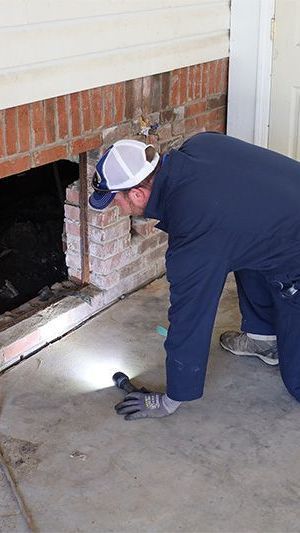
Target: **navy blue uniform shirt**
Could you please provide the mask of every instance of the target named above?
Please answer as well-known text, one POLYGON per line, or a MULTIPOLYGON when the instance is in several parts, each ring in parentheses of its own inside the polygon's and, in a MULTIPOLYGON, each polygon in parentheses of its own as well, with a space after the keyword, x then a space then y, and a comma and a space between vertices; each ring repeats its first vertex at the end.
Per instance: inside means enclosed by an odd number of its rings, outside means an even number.
POLYGON ((169 330, 165 345, 166 351, 167 393, 170 398, 181 401, 202 397, 213 325, 219 300, 227 274, 231 271, 250 269, 272 273, 277 272, 286 277, 300 275, 300 163, 276 153, 218 133, 201 133, 187 140, 179 150, 172 150, 155 178, 154 184, 144 216, 160 220, 157 226, 168 233, 169 239, 166 257, 167 278, 170 284, 169 330))

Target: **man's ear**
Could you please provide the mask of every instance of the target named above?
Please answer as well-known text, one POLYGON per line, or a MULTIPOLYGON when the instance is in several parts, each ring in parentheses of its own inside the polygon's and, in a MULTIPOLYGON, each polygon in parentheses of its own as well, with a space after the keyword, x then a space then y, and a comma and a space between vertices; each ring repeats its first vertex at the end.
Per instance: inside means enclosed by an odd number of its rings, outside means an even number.
POLYGON ((143 197, 143 192, 142 188, 138 187, 134 187, 130 189, 128 194, 132 198, 130 199, 135 199, 137 200, 143 197))
POLYGON ((135 205, 139 206, 143 206, 148 199, 150 194, 150 191, 142 187, 133 187, 133 188, 129 190, 128 194, 130 199, 135 205))

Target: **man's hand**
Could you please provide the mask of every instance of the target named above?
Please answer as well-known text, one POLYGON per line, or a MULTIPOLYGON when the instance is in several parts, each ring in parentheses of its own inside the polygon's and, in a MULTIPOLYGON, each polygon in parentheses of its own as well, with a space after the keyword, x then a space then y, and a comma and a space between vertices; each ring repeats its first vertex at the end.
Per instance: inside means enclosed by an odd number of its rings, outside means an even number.
MULTIPOLYGON (((172 402, 177 404, 171 410, 167 400, 165 402, 166 395, 161 393, 153 392, 146 393, 140 392, 133 392, 126 395, 123 401, 117 404, 115 407, 117 414, 121 415, 125 415, 125 420, 133 420, 150 417, 150 418, 167 416, 171 414, 176 410, 180 403, 181 402, 172 402)), ((170 402, 173 400, 166 399, 170 402)))

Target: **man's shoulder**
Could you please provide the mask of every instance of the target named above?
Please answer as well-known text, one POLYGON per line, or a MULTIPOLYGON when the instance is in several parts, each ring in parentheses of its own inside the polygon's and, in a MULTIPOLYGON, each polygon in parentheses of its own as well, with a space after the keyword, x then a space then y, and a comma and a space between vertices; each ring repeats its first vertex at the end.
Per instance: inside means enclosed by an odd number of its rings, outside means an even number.
POLYGON ((179 151, 184 153, 188 149, 194 147, 217 144, 222 143, 226 139, 226 135, 220 132, 208 131, 202 132, 197 133, 186 139, 179 149, 179 151))

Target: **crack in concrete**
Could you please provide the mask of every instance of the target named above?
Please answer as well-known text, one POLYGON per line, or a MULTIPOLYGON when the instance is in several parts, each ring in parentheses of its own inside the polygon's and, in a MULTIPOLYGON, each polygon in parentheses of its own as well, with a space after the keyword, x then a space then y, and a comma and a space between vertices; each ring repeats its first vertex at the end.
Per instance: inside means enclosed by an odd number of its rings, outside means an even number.
POLYGON ((0 468, 4 477, 6 480, 13 496, 16 502, 21 514, 25 521, 29 531, 33 533, 38 533, 38 530, 34 523, 31 513, 27 507, 23 498, 23 497, 18 488, 18 486, 13 473, 11 469, 6 462, 4 457, 3 450, 0 444, 0 468))

